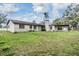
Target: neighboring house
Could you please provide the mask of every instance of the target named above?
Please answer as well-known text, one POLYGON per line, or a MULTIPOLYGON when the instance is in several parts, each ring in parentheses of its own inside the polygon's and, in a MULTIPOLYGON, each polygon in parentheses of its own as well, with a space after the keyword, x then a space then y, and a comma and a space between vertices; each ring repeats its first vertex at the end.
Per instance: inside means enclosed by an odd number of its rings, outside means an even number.
POLYGON ((8 27, 7 30, 11 32, 22 32, 35 31, 68 31, 69 25, 56 25, 50 24, 49 26, 49 21, 46 21, 45 24, 41 24, 40 22, 40 24, 28 22, 16 20, 9 20, 7 23, 8 27))

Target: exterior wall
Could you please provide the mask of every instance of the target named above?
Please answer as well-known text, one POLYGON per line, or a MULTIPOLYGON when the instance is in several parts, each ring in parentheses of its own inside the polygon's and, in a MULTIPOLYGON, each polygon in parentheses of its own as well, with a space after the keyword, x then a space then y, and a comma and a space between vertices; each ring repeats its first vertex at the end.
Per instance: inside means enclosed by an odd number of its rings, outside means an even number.
POLYGON ((38 26, 38 31, 41 31, 42 30, 41 26, 38 26))
POLYGON ((34 31, 40 31, 39 28, 39 26, 36 26, 36 30, 35 28, 34 31))
POLYGON ((36 31, 41 31, 41 26, 36 26, 36 29, 34 29, 34 25, 32 25, 32 29, 30 29, 30 24, 29 26, 29 30, 36 31))
MULTIPOLYGON (((29 30, 34 30, 34 26, 31 27, 33 28, 29 30)), ((30 26, 28 27, 30 28, 30 26)))
POLYGON ((58 28, 56 26, 56 31, 68 31, 68 27, 67 26, 63 26, 62 29, 63 30, 58 30, 58 28))
POLYGON ((12 32, 16 32, 14 30, 14 24, 10 21, 8 25, 8 31, 12 32))
POLYGON ((33 29, 30 29, 30 25, 24 25, 24 29, 20 29, 19 26, 19 24, 15 24, 14 28, 15 30, 15 32, 26 32, 31 31, 29 30, 37 31, 41 31, 41 26, 36 26, 36 28, 35 30, 33 25, 32 28, 33 29))
POLYGON ((59 31, 57 26, 56 28, 55 26, 55 31, 59 31))
POLYGON ((19 24, 14 24, 14 31, 17 32, 26 32, 30 30, 29 27, 29 25, 24 25, 24 28, 23 29, 19 28, 19 24))
POLYGON ((34 31, 39 31, 39 27, 37 26, 36 25, 36 30, 34 31))
POLYGON ((36 26, 36 29, 34 29, 34 25, 32 29, 32 30, 37 31, 41 31, 41 26, 36 26))
POLYGON ((25 32, 30 30, 29 27, 29 25, 24 25, 24 29, 20 29, 19 26, 19 24, 15 24, 10 21, 8 25, 9 27, 8 26, 8 31, 13 32, 25 32))
POLYGON ((77 25, 77 29, 79 29, 79 22, 77 25))
MULTIPOLYGON (((19 28, 19 24, 15 24, 10 21, 8 25, 9 27, 8 26, 8 31, 13 32, 26 32, 31 30, 36 31, 41 31, 42 29, 42 27, 40 26, 36 26, 36 29, 34 29, 34 25, 32 25, 32 29, 30 29, 30 25, 24 25, 24 29, 19 28)), ((48 28, 47 29, 47 31, 68 31, 68 26, 62 26, 62 30, 58 30, 58 26, 56 27, 54 26, 53 25, 51 30, 49 26, 44 29, 48 28)))
POLYGON ((37 31, 41 31, 41 26, 36 26, 36 28, 35 30, 33 25, 31 30, 30 27, 30 25, 24 25, 24 28, 23 29, 19 28, 19 24, 15 24, 10 21, 8 25, 9 27, 8 26, 8 31, 13 32, 26 32, 32 30, 37 31))
POLYGON ((68 31, 68 27, 62 27, 62 31, 68 31))
POLYGON ((56 30, 55 26, 52 26, 52 30, 51 28, 50 31, 55 31, 56 30))
POLYGON ((48 20, 45 20, 45 27, 46 31, 50 31, 49 22, 48 20))
POLYGON ((58 30, 58 27, 52 26, 51 32, 52 31, 68 31, 68 26, 62 26, 62 30, 58 30))

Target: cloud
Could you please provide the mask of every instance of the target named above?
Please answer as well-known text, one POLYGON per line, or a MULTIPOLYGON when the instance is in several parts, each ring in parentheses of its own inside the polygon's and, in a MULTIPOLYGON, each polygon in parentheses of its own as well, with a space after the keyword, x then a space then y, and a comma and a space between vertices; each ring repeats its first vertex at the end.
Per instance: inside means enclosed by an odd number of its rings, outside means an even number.
MULTIPOLYGON (((53 3, 55 4, 49 3, 33 3, 32 5, 34 6, 32 7, 34 12, 36 12, 40 14, 41 13, 48 12, 52 13, 51 16, 52 14, 52 19, 48 19, 50 20, 58 18, 62 16, 61 14, 61 10, 64 11, 67 7, 67 6, 71 4, 62 3, 64 4, 60 3, 59 4, 53 3), (48 11, 48 9, 51 9, 49 8, 53 8, 52 9, 48 11), (50 6, 51 6, 52 7, 50 7, 50 6)), ((40 16, 36 15, 33 13, 28 13, 30 14, 19 15, 21 16, 18 15, 13 17, 9 17, 13 19, 20 20, 29 21, 36 20, 36 22, 38 22, 42 21, 44 16, 40 16)), ((7 14, 19 11, 21 8, 19 7, 15 4, 0 4, 0 12, 3 13, 7 14)))
POLYGON ((54 19, 62 17, 62 11, 66 11, 64 10, 66 9, 68 5, 71 5, 68 3, 53 3, 55 4, 49 3, 33 3, 33 10, 38 13, 42 13, 47 12, 53 13, 50 15, 52 15, 52 19, 54 19), (50 8, 51 5, 52 10, 48 11, 50 8))
MULTIPOLYGON (((46 12, 51 12, 52 14, 51 13, 52 17, 53 18, 49 19, 50 21, 54 19, 62 17, 62 13, 60 13, 66 9, 68 5, 69 5, 71 4, 63 3, 56 3, 58 4, 54 3, 55 4, 49 3, 51 4, 45 3, 33 3, 32 5, 34 6, 32 7, 34 12, 37 12, 38 14, 46 12), (52 9, 49 11, 48 10, 50 7, 50 5, 52 9)), ((33 13, 28 13, 30 14, 25 14, 20 16, 12 17, 18 20, 30 21, 30 22, 34 20, 37 22, 38 22, 42 21, 44 16, 40 16, 36 15, 33 13)), ((17 10, 13 12, 15 12, 19 10, 17 8, 13 8, 17 10)))
POLYGON ((35 3, 31 4, 33 5, 33 10, 38 13, 42 13, 47 12, 47 8, 46 10, 45 5, 44 3, 35 3))
POLYGON ((11 19, 18 20, 26 21, 31 22, 34 20, 38 23, 43 20, 43 17, 41 17, 32 13, 28 13, 30 14, 25 14, 23 15, 10 17, 11 19))
POLYGON ((64 11, 66 10, 64 9, 66 9, 68 5, 69 5, 71 4, 63 3, 58 3, 56 4, 57 3, 53 4, 52 5, 53 10, 52 8, 52 13, 53 19, 54 19, 62 17, 61 12, 64 11))
POLYGON ((0 13, 4 14, 8 14, 19 11, 21 9, 15 5, 17 4, 9 3, 3 3, 5 4, 0 4, 0 13))
POLYGON ((19 20, 26 21, 30 21, 30 18, 34 15, 31 13, 22 15, 17 16, 19 15, 11 17, 11 19, 19 20))

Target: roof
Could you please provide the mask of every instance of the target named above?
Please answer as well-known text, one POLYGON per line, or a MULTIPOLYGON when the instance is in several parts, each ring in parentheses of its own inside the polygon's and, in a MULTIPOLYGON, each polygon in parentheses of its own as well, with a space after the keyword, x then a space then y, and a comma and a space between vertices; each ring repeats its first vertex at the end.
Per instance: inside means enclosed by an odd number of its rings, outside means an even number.
POLYGON ((57 24, 59 25, 53 24, 49 25, 52 26, 70 26, 67 24, 63 25, 65 24, 61 25, 57 24))
POLYGON ((70 26, 68 25, 53 25, 56 26, 70 26))
POLYGON ((29 22, 17 20, 9 20, 7 23, 7 24, 11 21, 15 24, 20 24, 29 25, 33 25, 44 26, 43 24, 40 24, 29 22))
MULTIPOLYGON (((9 20, 7 23, 7 24, 11 21, 15 24, 19 24, 30 25, 36 25, 41 26, 45 26, 45 24, 43 23, 38 23, 40 24, 37 23, 29 22, 17 20, 9 20)), ((51 24, 48 26, 70 26, 68 24, 64 25, 59 25, 51 24)))

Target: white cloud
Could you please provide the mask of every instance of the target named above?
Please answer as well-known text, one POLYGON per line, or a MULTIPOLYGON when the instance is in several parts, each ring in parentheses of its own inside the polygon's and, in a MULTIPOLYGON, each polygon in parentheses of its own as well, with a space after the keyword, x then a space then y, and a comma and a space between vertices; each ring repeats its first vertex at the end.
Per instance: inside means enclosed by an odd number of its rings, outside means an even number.
POLYGON ((20 10, 20 8, 15 5, 17 4, 9 3, 3 3, 5 4, 0 4, 0 13, 5 14, 7 14, 15 12, 20 10))
POLYGON ((21 16, 15 16, 11 17, 11 19, 24 21, 32 22, 34 20, 38 23, 43 20, 43 17, 38 16, 32 13, 28 13, 30 14, 19 15, 21 16))
POLYGON ((32 18, 32 13, 27 14, 21 15, 17 16, 19 15, 11 17, 11 19, 19 20, 26 21, 30 21, 31 16, 32 18))
POLYGON ((53 6, 51 7, 52 9, 50 12, 52 13, 52 17, 53 19, 60 18, 62 16, 61 13, 62 11, 60 10, 65 10, 66 9, 68 5, 71 5, 68 3, 53 3, 55 4, 49 3, 51 4, 47 3, 35 3, 37 4, 33 3, 33 9, 35 12, 42 13, 47 12, 50 6, 53 6))
POLYGON ((43 15, 42 17, 35 15, 32 17, 32 22, 34 19, 37 23, 41 23, 39 22, 43 21, 43 15))
MULTIPOLYGON (((64 10, 66 9, 68 5, 71 5, 69 4, 64 3, 62 4, 63 3, 55 4, 57 3, 53 4, 49 4, 44 3, 46 4, 42 3, 33 3, 33 10, 38 13, 42 13, 47 12, 49 7, 50 7, 50 5, 52 6, 52 10, 50 11, 52 14, 52 19, 49 19, 50 21, 54 19, 62 17, 61 16, 61 12, 59 11, 64 10)), ((37 22, 39 22, 43 20, 43 16, 39 16, 32 13, 28 13, 30 14, 25 14, 20 16, 12 17, 18 20, 30 21, 30 22, 34 20, 37 22)), ((13 8, 17 10, 13 12, 15 12, 19 10, 17 8, 13 8)))
POLYGON ((53 7, 57 9, 61 9, 65 8, 69 5, 71 4, 67 3, 69 4, 65 3, 55 3, 51 5, 53 6, 53 7))
MULTIPOLYGON (((44 3, 46 4, 42 3, 33 3, 33 10, 38 13, 42 13, 47 12, 49 7, 50 7, 50 5, 52 6, 52 10, 50 11, 52 14, 52 19, 53 19, 61 17, 60 10, 65 10, 69 4, 63 3, 65 4, 60 3, 58 4, 54 3, 56 4, 48 4, 44 3)), ((26 14, 18 16, 12 17, 14 19, 18 20, 31 21, 36 20, 36 22, 39 22, 43 20, 43 16, 41 16, 41 17, 32 13, 28 13, 30 14, 26 14)), ((15 5, 17 4, 4 4, 0 5, 0 12, 4 13, 8 13, 15 12, 20 10, 20 8, 15 5)), ((51 20, 51 19, 50 18, 50 20, 51 20)))
POLYGON ((35 3, 31 4, 33 5, 33 10, 38 13, 42 13, 47 12, 47 8, 46 10, 45 5, 44 3, 35 3))

